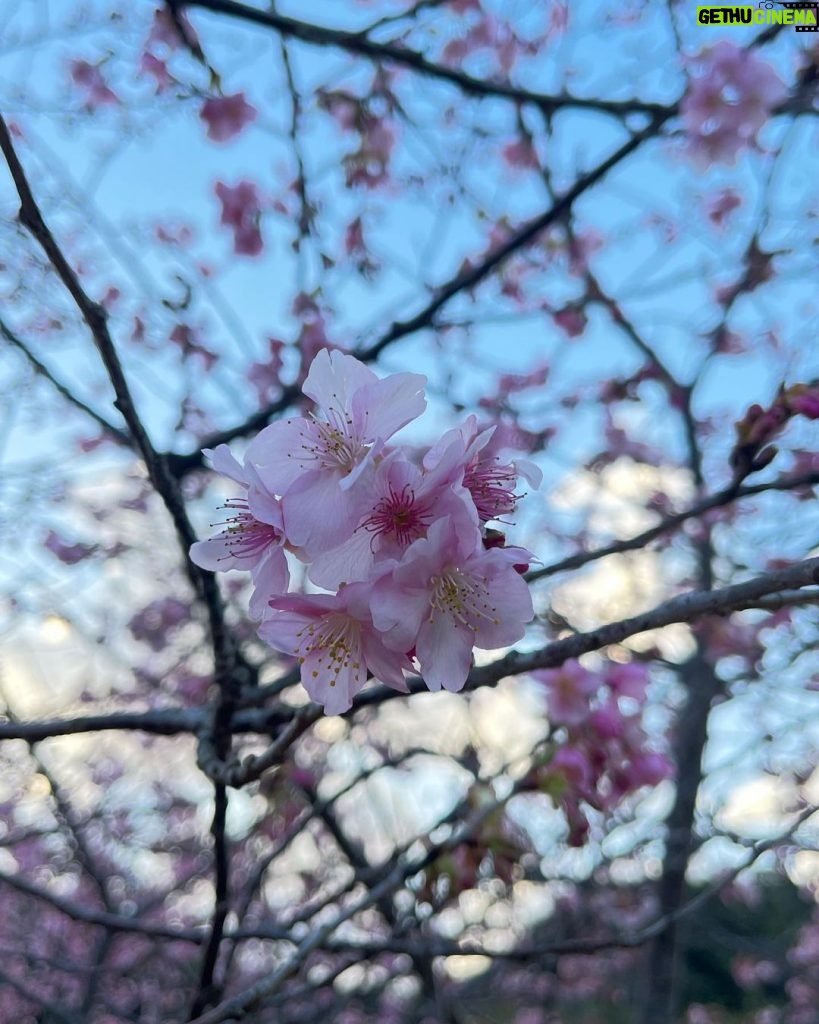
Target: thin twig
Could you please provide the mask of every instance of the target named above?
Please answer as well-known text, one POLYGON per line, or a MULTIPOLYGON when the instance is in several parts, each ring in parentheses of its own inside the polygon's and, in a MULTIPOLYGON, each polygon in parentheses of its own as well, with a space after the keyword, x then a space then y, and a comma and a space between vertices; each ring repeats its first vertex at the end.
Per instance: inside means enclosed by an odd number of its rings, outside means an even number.
MULTIPOLYGON (((546 228, 560 220, 577 200, 646 141, 657 134, 671 113, 655 114, 647 128, 631 135, 627 141, 593 169, 579 177, 573 186, 540 214, 527 222, 477 264, 457 274, 447 282, 433 290, 432 296, 421 310, 410 318, 393 322, 377 340, 355 352, 356 357, 363 362, 372 362, 391 344, 417 332, 434 326, 437 313, 455 297, 479 285, 515 253, 533 242, 546 228)), ((301 393, 295 385, 285 388, 277 400, 231 428, 210 435, 202 441, 202 448, 211 448, 249 435, 261 429, 277 415, 285 411, 301 393)), ((170 470, 179 478, 204 465, 201 450, 184 454, 170 454, 166 456, 170 470)))
POLYGON ((452 84, 470 96, 502 98, 518 104, 532 105, 546 112, 574 108, 606 113, 620 118, 635 113, 666 118, 676 112, 676 106, 637 99, 615 100, 576 97, 568 93, 547 94, 525 89, 507 82, 477 78, 459 69, 442 65, 430 60, 419 52, 398 44, 373 41, 367 32, 353 32, 330 28, 288 17, 268 8, 261 9, 231 0, 166 0, 171 10, 196 7, 275 31, 285 37, 294 38, 311 45, 332 47, 381 63, 389 63, 408 68, 427 77, 452 84))
POLYGON ((119 444, 127 447, 131 447, 131 439, 127 433, 113 424, 95 410, 80 399, 47 368, 33 353, 17 334, 16 335, 1 317, 0 319, 0 334, 13 346, 22 353, 29 364, 37 374, 49 382, 56 391, 71 404, 93 420, 114 440, 119 444))
POLYGON ((654 526, 628 539, 621 540, 589 552, 580 552, 528 573, 525 578, 530 582, 584 566, 590 563, 609 556, 645 548, 647 544, 666 533, 672 532, 691 519, 699 517, 711 509, 722 507, 746 497, 772 491, 786 491, 805 486, 819 485, 819 471, 785 476, 769 482, 738 487, 733 485, 704 498, 682 511, 666 517, 654 526))

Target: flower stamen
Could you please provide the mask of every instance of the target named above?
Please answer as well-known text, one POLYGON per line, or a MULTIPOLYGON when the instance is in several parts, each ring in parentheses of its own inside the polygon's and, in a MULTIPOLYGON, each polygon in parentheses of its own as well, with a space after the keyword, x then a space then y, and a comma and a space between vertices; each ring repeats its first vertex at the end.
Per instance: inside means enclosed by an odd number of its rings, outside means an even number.
POLYGON ((517 476, 514 466, 500 464, 497 459, 477 461, 467 468, 463 482, 465 487, 470 491, 481 521, 501 520, 503 516, 514 514, 517 501, 523 496, 514 492, 517 476))
POLYGON ((357 529, 364 529, 376 536, 392 536, 401 547, 406 547, 419 537, 424 536, 431 516, 428 507, 417 502, 414 490, 407 484, 398 492, 390 485, 388 494, 376 503, 371 514, 360 523, 357 529))
POLYGON ((267 548, 281 541, 280 531, 272 525, 257 520, 250 510, 247 500, 242 498, 233 498, 227 500, 221 508, 237 513, 220 522, 210 525, 225 527, 219 535, 225 541, 228 551, 226 555, 220 557, 220 561, 230 558, 248 559, 255 558, 267 548))
POLYGON ((436 613, 453 617, 459 624, 475 630, 482 619, 498 626, 497 608, 491 605, 486 580, 463 572, 455 567, 433 578, 430 599, 429 623, 433 623, 436 613))

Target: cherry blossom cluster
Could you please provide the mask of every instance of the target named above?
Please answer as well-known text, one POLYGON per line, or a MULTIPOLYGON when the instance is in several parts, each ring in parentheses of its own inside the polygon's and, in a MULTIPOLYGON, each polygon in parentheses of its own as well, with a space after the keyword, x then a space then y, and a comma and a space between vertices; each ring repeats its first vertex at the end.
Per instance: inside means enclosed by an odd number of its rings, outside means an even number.
POLYGON ((772 66, 754 53, 727 40, 722 40, 713 46, 706 48, 689 61, 689 85, 680 109, 686 133, 688 149, 696 160, 704 165, 721 162, 733 164, 741 151, 756 144, 757 136, 775 108, 785 97, 787 89, 772 66))
POLYGON ((466 682, 474 648, 497 649, 518 642, 534 612, 528 588, 521 576, 533 556, 524 548, 507 546, 503 534, 486 524, 505 520, 516 509, 518 476, 538 487, 541 473, 531 462, 503 460, 492 427, 481 431, 473 415, 426 450, 388 443, 396 432, 423 413, 425 376, 401 372, 382 379, 350 354, 322 349, 315 357, 303 385, 303 393, 316 404, 313 413, 274 422, 253 438, 240 464, 224 444, 207 453, 215 470, 233 480, 241 492, 225 504, 229 515, 218 535, 192 545, 191 559, 209 570, 249 570, 254 585, 249 612, 260 621, 259 635, 274 648, 298 659, 304 689, 331 714, 345 712, 370 676, 402 692, 407 692, 406 674, 418 667, 430 689, 460 690, 466 682), (286 551, 306 564, 309 581, 323 592, 289 594, 290 574, 286 551))
POLYGON ((655 785, 672 774, 672 764, 665 755, 650 750, 642 722, 642 713, 649 677, 646 667, 637 663, 606 663, 601 671, 593 672, 574 660, 569 660, 559 668, 534 672, 534 677, 546 688, 548 716, 553 726, 565 729, 567 738, 540 773, 539 783, 565 811, 569 826, 569 844, 579 847, 586 842, 589 829, 588 808, 601 812, 611 811, 628 794, 646 785, 655 785))

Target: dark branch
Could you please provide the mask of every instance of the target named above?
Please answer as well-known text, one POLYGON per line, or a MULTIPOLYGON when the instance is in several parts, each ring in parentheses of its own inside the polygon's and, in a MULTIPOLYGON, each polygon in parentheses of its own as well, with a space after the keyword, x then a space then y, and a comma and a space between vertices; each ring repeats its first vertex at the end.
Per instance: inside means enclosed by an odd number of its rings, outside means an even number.
POLYGON ((37 374, 47 380, 58 393, 71 404, 93 420, 114 440, 121 445, 131 447, 131 439, 127 433, 113 424, 80 399, 64 384, 59 381, 55 376, 31 351, 28 347, 9 327, 0 317, 0 334, 14 347, 21 352, 29 364, 37 374))
POLYGON ((643 548, 652 541, 666 533, 672 532, 691 519, 696 518, 712 509, 722 507, 736 500, 770 491, 786 491, 819 484, 819 472, 812 472, 783 477, 769 482, 738 487, 733 485, 705 498, 679 513, 666 517, 656 525, 631 538, 618 541, 590 552, 580 552, 528 573, 525 578, 530 582, 584 566, 590 563, 609 556, 643 548))
POLYGON ((168 471, 164 458, 153 447, 135 405, 107 324, 107 314, 104 308, 89 297, 82 286, 77 275, 45 222, 16 152, 5 120, 0 115, 0 148, 6 160, 21 202, 19 218, 43 250, 60 279, 72 297, 89 329, 115 392, 115 406, 123 416, 134 444, 142 456, 153 485, 162 499, 174 523, 189 579, 207 606, 218 677, 228 675, 227 666, 232 660, 231 646, 224 627, 221 597, 212 574, 204 572, 189 559, 188 550, 196 538, 188 517, 177 483, 168 471))
MULTIPOLYGON (((561 196, 545 211, 525 224, 475 266, 464 271, 434 290, 431 298, 417 314, 406 320, 394 322, 382 336, 369 346, 354 353, 362 362, 372 362, 391 344, 418 331, 434 326, 436 315, 454 297, 479 285, 510 257, 534 241, 541 232, 564 217, 575 201, 597 183, 648 139, 656 134, 671 114, 656 114, 650 125, 633 135, 609 157, 577 180, 574 186, 561 196)), ((301 394, 297 387, 290 386, 275 402, 233 427, 209 436, 202 443, 202 447, 210 448, 248 435, 262 428, 274 417, 285 410, 301 394)), ((169 467, 176 476, 181 477, 203 465, 201 450, 185 454, 167 456, 169 467)))
POLYGON ((141 731, 157 735, 175 735, 181 733, 193 733, 202 728, 207 720, 206 714, 197 709, 171 709, 142 712, 101 714, 35 722, 0 722, 0 741, 8 739, 22 739, 33 742, 59 736, 75 735, 101 731, 141 731))
POLYGON ((525 89, 510 83, 476 78, 461 70, 436 63, 417 51, 394 43, 374 41, 367 32, 353 32, 330 28, 281 15, 269 7, 264 10, 231 0, 166 0, 171 10, 196 7, 275 31, 286 37, 297 39, 311 45, 336 48, 379 63, 389 63, 408 68, 427 77, 454 85, 469 96, 502 98, 518 104, 532 105, 548 114, 567 108, 583 109, 610 114, 619 118, 632 114, 667 117, 676 112, 676 107, 637 99, 629 99, 620 101, 577 97, 567 93, 547 94, 525 89))
POLYGON ((204 933, 188 929, 174 928, 103 911, 96 911, 72 902, 38 887, 19 875, 12 875, 0 870, 0 883, 47 903, 70 918, 87 924, 100 926, 112 931, 133 933, 171 940, 199 944, 204 941, 204 933))

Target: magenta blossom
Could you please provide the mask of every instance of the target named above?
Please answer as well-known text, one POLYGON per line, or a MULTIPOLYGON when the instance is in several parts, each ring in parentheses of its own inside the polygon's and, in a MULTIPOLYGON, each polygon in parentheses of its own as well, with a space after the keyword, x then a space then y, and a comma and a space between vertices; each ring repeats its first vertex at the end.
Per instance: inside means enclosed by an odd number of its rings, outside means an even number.
POLYGON ((787 389, 782 396, 782 400, 785 407, 795 414, 800 414, 809 419, 819 419, 819 385, 796 384, 787 389))
POLYGON ((603 703, 594 709, 588 717, 588 722, 593 732, 604 742, 618 739, 623 736, 625 728, 625 719, 615 698, 610 697, 603 703))
POLYGON ((502 456, 503 450, 496 440, 497 436, 495 426, 479 431, 477 417, 470 415, 462 426, 447 432, 437 444, 433 446, 424 458, 424 467, 430 469, 436 466, 450 449, 454 437, 460 437, 464 447, 463 461, 465 466, 463 485, 470 493, 482 523, 486 523, 512 514, 521 495, 515 492, 518 476, 522 476, 534 488, 539 487, 542 479, 541 469, 528 460, 506 461, 502 456))
POLYGON ((49 529, 43 545, 62 562, 67 565, 74 565, 94 554, 98 549, 98 544, 91 545, 79 542, 75 543, 69 543, 53 530, 49 529))
POLYGON ((605 681, 615 696, 623 696, 631 698, 642 704, 646 697, 646 691, 650 681, 650 676, 647 666, 636 662, 616 663, 611 662, 607 667, 605 673, 605 681))
POLYGON ((365 472, 372 472, 374 457, 396 431, 422 413, 426 405, 423 393, 426 378, 418 374, 400 373, 381 379, 351 355, 322 348, 313 361, 302 391, 317 403, 317 414, 276 422, 265 428, 248 447, 247 460, 257 468, 260 478, 271 492, 281 496, 287 537, 293 544, 305 548, 309 555, 338 546, 352 533, 363 510, 361 489, 354 487, 365 472))
POLYGON ((558 668, 536 671, 532 675, 547 688, 548 713, 551 721, 557 725, 577 725, 586 720, 590 713, 591 700, 600 687, 601 679, 583 667, 575 658, 567 661, 558 668))
MULTIPOLYGON (((236 482, 243 492, 224 506, 231 512, 219 535, 191 547, 194 562, 210 570, 249 569, 255 587, 249 611, 262 620, 258 635, 272 646, 299 659, 303 686, 330 714, 346 711, 370 675, 405 693, 404 671, 412 671, 415 657, 431 689, 461 690, 468 676, 474 646, 493 650, 519 641, 534 612, 529 591, 520 574, 534 557, 523 548, 507 546, 504 534, 486 526, 487 521, 513 511, 519 496, 514 492, 519 473, 539 483, 539 469, 504 459, 495 429, 480 430, 474 415, 426 451, 391 444, 393 434, 424 410, 424 376, 404 372, 382 379, 348 353, 322 348, 312 361, 302 391, 317 404, 314 413, 270 424, 251 442, 241 466, 223 444, 210 454, 215 468, 236 482), (304 562, 310 581, 334 593, 305 596, 285 593, 290 579, 285 551, 304 562)), ((279 341, 272 341, 270 373, 274 381, 280 364, 279 341)))
POLYGON ((194 543, 189 556, 200 567, 213 571, 243 570, 250 571, 255 587, 249 606, 251 615, 260 619, 271 596, 286 592, 289 584, 289 571, 284 550, 285 541, 281 511, 278 501, 266 491, 252 465, 241 466, 225 444, 205 452, 215 470, 238 484, 245 494, 228 500, 223 507, 229 513, 222 530, 212 538, 194 543))
POLYGON ((242 180, 235 186, 230 186, 220 181, 215 184, 215 193, 222 206, 220 221, 222 225, 231 228, 234 234, 234 252, 238 255, 257 256, 263 251, 263 241, 260 229, 260 222, 262 207, 257 187, 252 181, 242 180))
POLYGON ((250 123, 254 121, 257 115, 256 109, 246 101, 244 91, 226 96, 209 97, 203 104, 199 116, 207 124, 207 135, 212 141, 225 142, 236 136, 250 123))
POLYGON ((547 775, 553 775, 562 776, 565 784, 573 790, 575 794, 583 798, 593 798, 594 776, 594 769, 588 756, 584 750, 568 746, 561 746, 555 753, 547 767, 547 775))
POLYGON ((473 647, 493 649, 511 645, 521 638, 534 613, 528 587, 512 565, 528 561, 531 556, 521 548, 483 548, 479 530, 458 530, 450 516, 433 522, 426 537, 412 543, 395 569, 374 583, 372 601, 373 620, 390 647, 406 651, 414 649, 426 682, 432 691, 442 687, 456 692, 464 686, 471 664, 473 647))
POLYGON ((661 753, 650 751, 643 751, 635 753, 627 767, 627 776, 626 783, 629 790, 633 790, 646 786, 654 786, 674 775, 674 765, 668 757, 661 753))
POLYGON ((312 699, 323 704, 327 714, 340 714, 350 708, 354 697, 364 685, 370 673, 384 683, 402 692, 408 692, 403 671, 413 669, 407 656, 385 647, 382 638, 374 629, 368 608, 369 588, 366 584, 352 584, 341 588, 336 595, 288 595, 270 600, 270 610, 259 628, 259 636, 276 649, 297 657, 300 663, 302 684, 312 699))
POLYGON ((94 65, 84 60, 72 60, 69 65, 71 78, 75 85, 84 90, 87 110, 93 110, 104 105, 117 105, 120 101, 118 97, 108 85, 104 78, 99 65, 94 65))
POLYGON ((164 6, 155 10, 149 35, 145 46, 151 48, 160 45, 171 51, 176 50, 185 43, 192 46, 198 45, 198 37, 185 12, 181 10, 175 10, 172 16, 168 8, 164 6), (184 33, 184 39, 180 33, 180 27, 184 33))
POLYGON ((739 152, 755 143, 757 135, 774 109, 785 97, 787 90, 773 67, 750 50, 724 39, 705 49, 691 61, 689 87, 680 107, 690 152, 704 166, 714 162, 735 163, 739 152))

